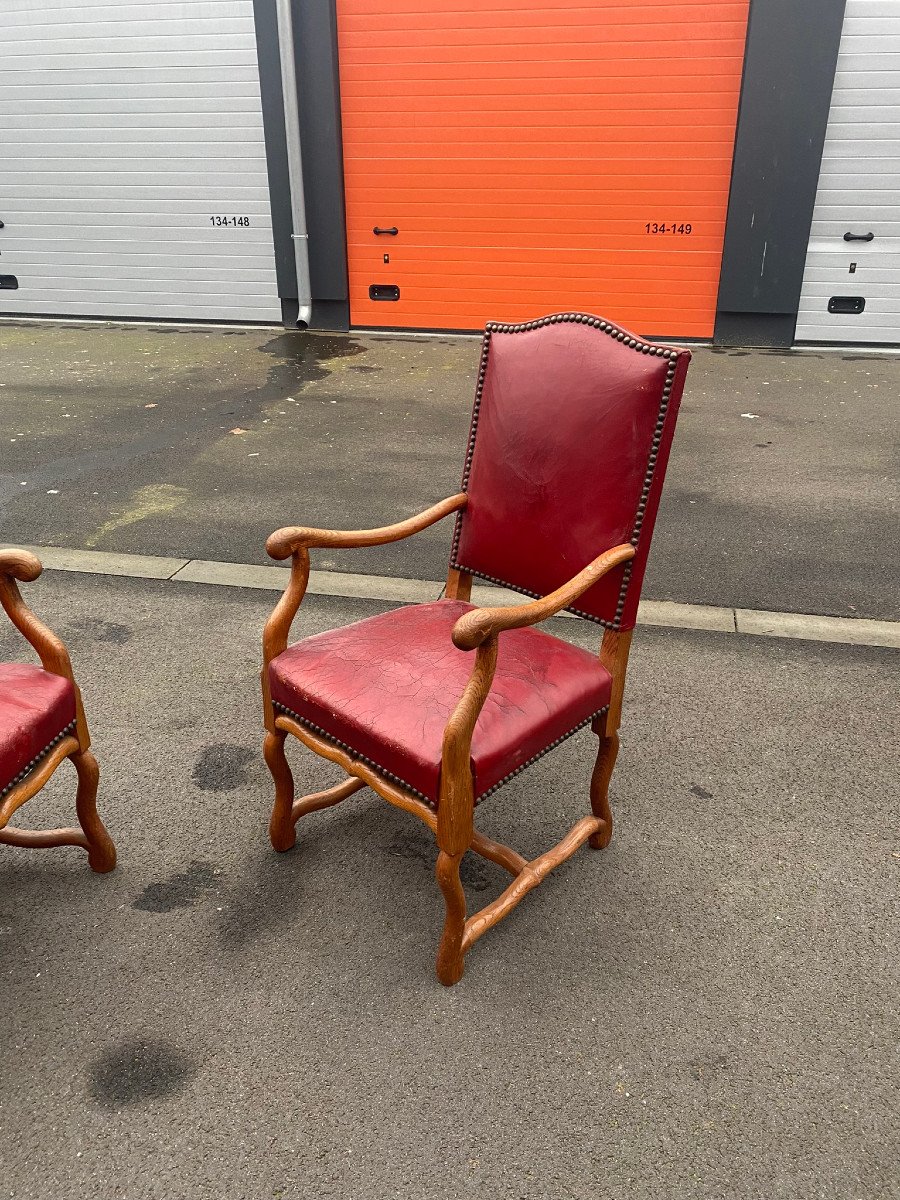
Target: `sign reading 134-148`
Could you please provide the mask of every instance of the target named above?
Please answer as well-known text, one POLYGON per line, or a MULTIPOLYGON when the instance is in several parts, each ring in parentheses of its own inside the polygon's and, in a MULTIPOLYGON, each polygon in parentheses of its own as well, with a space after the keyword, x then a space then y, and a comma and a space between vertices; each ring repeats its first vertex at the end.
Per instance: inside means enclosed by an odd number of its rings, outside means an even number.
POLYGON ((211 225, 218 227, 224 227, 228 226, 235 227, 249 227, 251 223, 249 216, 231 216, 211 215, 209 218, 211 225))

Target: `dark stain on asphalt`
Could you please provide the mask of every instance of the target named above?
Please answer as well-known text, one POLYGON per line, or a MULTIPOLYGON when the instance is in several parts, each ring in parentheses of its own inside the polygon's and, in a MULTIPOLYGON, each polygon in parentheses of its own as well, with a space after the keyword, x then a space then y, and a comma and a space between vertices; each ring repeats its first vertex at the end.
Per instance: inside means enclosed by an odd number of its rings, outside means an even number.
POLYGON ((137 1038, 127 1040, 109 1048, 92 1061, 88 1068, 89 1092, 92 1099, 105 1107, 118 1108, 161 1098, 181 1091, 197 1069, 194 1059, 173 1043, 164 1039, 137 1038))
POLYGON ((192 771, 192 782, 200 789, 214 792, 233 791, 247 784, 246 766, 257 758, 255 752, 244 746, 228 743, 209 745, 203 749, 192 771))
MULTIPOLYGON (((218 417, 223 429, 234 423, 249 429, 262 415, 267 405, 330 375, 329 360, 366 353, 365 347, 351 337, 316 335, 288 331, 260 345, 259 350, 275 359, 260 386, 249 392, 244 384, 232 390, 221 384, 196 411, 180 411, 177 421, 163 420, 163 410, 156 410, 157 420, 141 436, 134 436, 134 429, 99 449, 81 450, 44 459, 29 470, 26 487, 22 487, 21 472, 0 474, 0 513, 34 492, 76 482, 86 477, 102 476, 122 471, 123 463, 144 460, 177 447, 182 451, 204 448, 218 417)), ((184 335, 197 332, 172 326, 148 331, 157 335, 184 335)), ((203 369, 198 367, 184 367, 182 381, 205 378, 203 369)), ((123 335, 134 327, 125 327, 117 331, 123 335)), ((133 420, 130 412, 124 419, 133 420)))
POLYGON ((178 909, 191 907, 201 895, 218 887, 219 883, 219 874, 212 864, 194 859, 185 871, 175 873, 165 879, 149 884, 139 896, 133 901, 131 907, 137 910, 158 913, 167 913, 178 909))
POLYGON ((698 1081, 712 1077, 727 1069, 729 1060, 723 1055, 718 1055, 705 1060, 698 1060, 688 1064, 692 1076, 698 1081))
POLYGON ((289 331, 271 339, 259 347, 259 352, 273 357, 275 361, 269 369, 265 389, 269 398, 282 397, 289 392, 301 389, 305 384, 328 377, 331 372, 328 366, 330 360, 363 354, 367 351, 360 343, 346 336, 312 335, 289 331))
POLYGON ((85 618, 75 621, 70 624, 71 629, 94 640, 110 644, 123 645, 129 641, 133 634, 133 630, 128 626, 95 618, 85 618))
POLYGON ((713 799, 713 793, 709 792, 700 786, 701 785, 694 784, 690 790, 692 794, 702 799, 713 799))
MULTIPOLYGON (((398 832, 388 847, 388 853, 398 857, 418 861, 428 869, 433 870, 437 853, 436 841, 417 830, 398 832)), ((460 879, 464 886, 476 891, 483 891, 491 886, 491 880, 486 867, 480 859, 469 853, 463 858, 460 869, 460 879)))

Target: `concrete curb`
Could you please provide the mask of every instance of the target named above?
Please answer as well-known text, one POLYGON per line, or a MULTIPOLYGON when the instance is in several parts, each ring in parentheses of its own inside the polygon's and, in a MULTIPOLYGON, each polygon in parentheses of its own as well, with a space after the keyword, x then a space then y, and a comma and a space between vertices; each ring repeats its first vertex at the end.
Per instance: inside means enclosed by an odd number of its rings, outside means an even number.
MULTIPOLYGON (((900 622, 730 608, 647 600, 640 604, 637 624, 663 627, 900 649, 900 622)), ((285 589, 290 572, 283 567, 149 556, 76 549, 5 544, 1 548, 28 549, 37 555, 47 569, 85 573, 278 591, 285 589)), ((444 584, 438 581, 311 570, 308 592, 323 596, 370 599, 396 603, 417 603, 433 600, 442 595, 444 584)), ((524 602, 525 598, 514 591, 478 584, 473 589, 473 601, 481 606, 524 602)))

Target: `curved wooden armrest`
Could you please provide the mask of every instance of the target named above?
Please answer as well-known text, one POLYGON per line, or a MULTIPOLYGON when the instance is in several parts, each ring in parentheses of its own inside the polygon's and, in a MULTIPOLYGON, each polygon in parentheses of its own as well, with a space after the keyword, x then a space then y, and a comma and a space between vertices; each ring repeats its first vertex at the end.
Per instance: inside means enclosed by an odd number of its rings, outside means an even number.
POLYGON ((16 580, 24 582, 32 582, 39 577, 43 569, 41 562, 35 555, 25 550, 13 549, 0 550, 0 576, 9 576, 16 580))
POLYGON ((636 549, 630 544, 621 544, 602 553, 578 574, 555 591, 544 597, 521 605, 476 609, 462 616, 456 623, 452 632, 453 643, 461 650, 473 650, 505 630, 533 625, 554 615, 570 605, 610 570, 634 557, 636 549))
POLYGON ((22 599, 16 581, 31 582, 37 579, 42 571, 42 565, 37 557, 25 550, 2 550, 0 554, 0 604, 12 622, 36 651, 45 670, 74 681, 69 655, 61 640, 35 616, 22 599))
POLYGON ((459 493, 440 502, 421 513, 393 525, 369 530, 351 531, 339 531, 300 527, 285 527, 271 534, 266 543, 267 552, 273 559, 282 560, 299 550, 317 547, 342 548, 358 548, 385 544, 401 540, 421 531, 446 516, 463 508, 467 501, 466 493, 459 493))

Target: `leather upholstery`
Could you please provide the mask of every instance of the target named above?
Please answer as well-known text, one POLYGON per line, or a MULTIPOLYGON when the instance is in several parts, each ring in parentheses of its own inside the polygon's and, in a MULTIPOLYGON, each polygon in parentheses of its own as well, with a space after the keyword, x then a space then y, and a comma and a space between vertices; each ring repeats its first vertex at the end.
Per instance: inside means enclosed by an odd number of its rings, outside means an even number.
POLYGON ((451 565, 533 595, 544 596, 574 576, 603 551, 630 540, 638 552, 632 562, 613 571, 579 599, 573 610, 615 628, 633 628, 655 517, 690 353, 654 347, 596 318, 569 313, 525 326, 487 326, 470 443, 470 460, 462 484, 470 499, 458 521, 451 565))
POLYGON ((37 758, 43 754, 54 740, 75 720, 76 713, 74 688, 70 681, 30 664, 0 663, 0 793, 8 789, 11 783, 37 758))
MULTIPOLYGON (((339 629, 314 636, 292 646, 269 663, 269 681, 273 701, 397 780, 436 806, 439 796, 442 739, 447 720, 458 702, 474 665, 474 654, 458 650, 450 641, 454 622, 473 605, 446 600, 396 610, 339 629)), ((476 798, 481 797, 603 709, 609 702, 611 679, 596 656, 537 630, 528 628, 502 633, 494 683, 474 730, 472 752, 476 798)))

